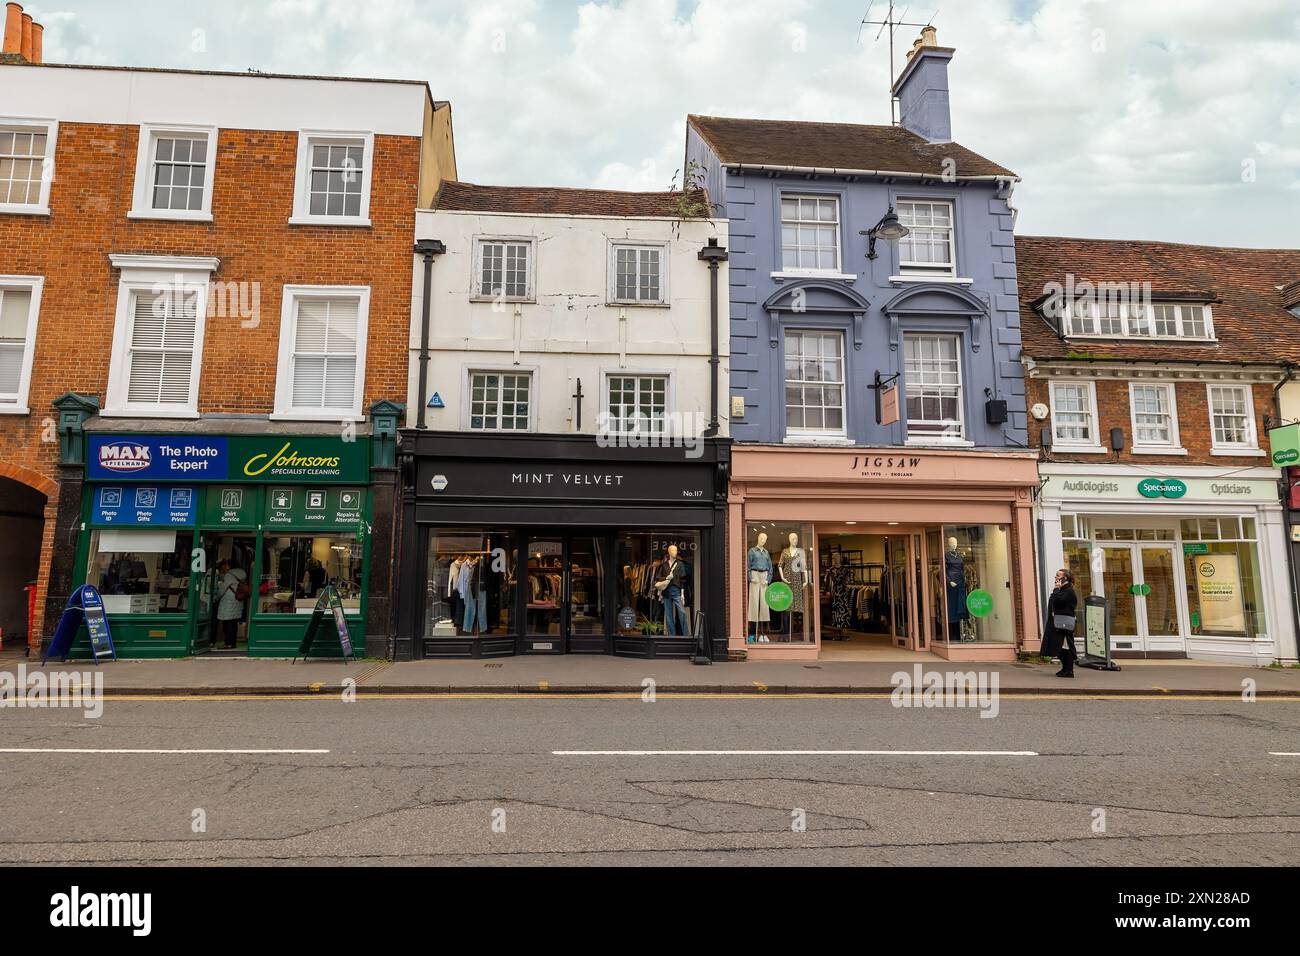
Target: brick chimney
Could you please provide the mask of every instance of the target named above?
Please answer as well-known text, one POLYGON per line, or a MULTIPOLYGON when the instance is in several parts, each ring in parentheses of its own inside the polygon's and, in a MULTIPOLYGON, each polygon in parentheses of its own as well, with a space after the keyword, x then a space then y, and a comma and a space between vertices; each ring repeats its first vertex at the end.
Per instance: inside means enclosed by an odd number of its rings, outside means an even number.
POLYGON ((0 63, 17 63, 40 64, 43 60, 43 25, 34 22, 32 16, 25 13, 21 5, 10 1, 6 6, 3 41, 3 46, 0 52, 0 63))
POLYGON ((893 93, 899 104, 900 125, 931 142, 950 142, 952 137, 948 79, 948 64, 955 52, 954 48, 938 46, 936 27, 926 25, 907 55, 907 61, 893 87, 893 93))

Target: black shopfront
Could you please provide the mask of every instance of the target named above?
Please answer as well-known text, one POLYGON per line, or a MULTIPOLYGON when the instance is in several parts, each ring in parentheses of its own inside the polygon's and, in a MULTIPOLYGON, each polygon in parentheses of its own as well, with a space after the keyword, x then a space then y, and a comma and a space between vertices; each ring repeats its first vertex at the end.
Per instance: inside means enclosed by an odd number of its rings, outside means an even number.
POLYGON ((695 653, 702 637, 714 660, 725 660, 725 492, 731 447, 725 439, 702 440, 694 447, 602 447, 594 437, 447 433, 411 430, 402 432, 403 510, 399 548, 397 658, 486 658, 527 654, 597 654, 685 659, 695 653))

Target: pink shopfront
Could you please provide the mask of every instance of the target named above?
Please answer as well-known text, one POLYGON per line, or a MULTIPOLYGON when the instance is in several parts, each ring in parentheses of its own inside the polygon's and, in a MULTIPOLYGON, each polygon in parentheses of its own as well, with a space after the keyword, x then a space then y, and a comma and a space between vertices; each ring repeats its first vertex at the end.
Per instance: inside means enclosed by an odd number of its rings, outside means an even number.
POLYGON ((956 661, 1013 661, 1020 650, 1037 650, 1041 634, 1034 576, 1033 505, 1038 482, 1036 454, 899 448, 879 449, 736 445, 733 449, 728 521, 728 650, 744 652, 748 660, 814 660, 842 650, 869 656, 874 652, 921 651, 956 661))

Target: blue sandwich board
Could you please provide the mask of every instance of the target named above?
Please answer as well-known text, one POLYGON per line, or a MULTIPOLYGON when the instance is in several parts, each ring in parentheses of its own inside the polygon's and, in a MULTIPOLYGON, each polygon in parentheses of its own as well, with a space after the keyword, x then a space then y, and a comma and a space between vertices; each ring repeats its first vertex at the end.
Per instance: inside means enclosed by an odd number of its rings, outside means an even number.
POLYGON ((42 662, 43 667, 51 657, 58 657, 66 661, 81 625, 86 625, 93 657, 96 664, 105 658, 117 659, 101 595, 92 585, 84 585, 73 592, 61 617, 54 636, 42 662))

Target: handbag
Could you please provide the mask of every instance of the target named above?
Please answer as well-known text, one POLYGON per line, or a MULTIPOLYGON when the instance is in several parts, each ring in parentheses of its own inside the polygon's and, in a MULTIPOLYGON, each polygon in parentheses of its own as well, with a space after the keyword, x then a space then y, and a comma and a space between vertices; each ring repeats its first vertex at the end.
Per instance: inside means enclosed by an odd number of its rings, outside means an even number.
POLYGON ((1071 615, 1057 614, 1053 614, 1053 627, 1059 630, 1065 631, 1073 633, 1076 626, 1076 617, 1071 615))

